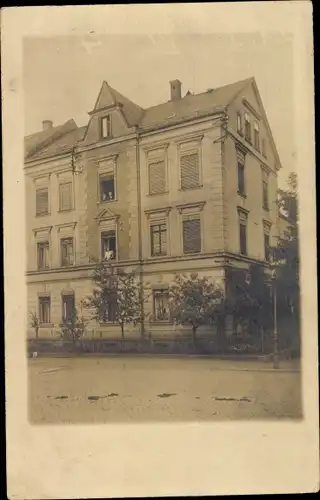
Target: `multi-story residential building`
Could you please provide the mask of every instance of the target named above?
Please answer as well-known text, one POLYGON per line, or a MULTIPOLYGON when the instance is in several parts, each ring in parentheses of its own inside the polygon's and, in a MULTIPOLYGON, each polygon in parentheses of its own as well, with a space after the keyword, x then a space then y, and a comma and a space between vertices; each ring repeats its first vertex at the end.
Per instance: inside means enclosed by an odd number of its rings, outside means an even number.
MULTIPOLYGON (((43 131, 25 138, 25 162, 27 209, 28 285, 28 310, 36 312, 40 318, 42 335, 54 334, 54 328, 91 290, 92 256, 96 259, 110 258, 116 265, 136 269, 144 286, 151 290, 144 306, 151 315, 142 330, 152 333, 173 332, 168 313, 168 287, 175 273, 194 272, 211 277, 224 288, 225 269, 229 266, 247 268, 253 262, 268 263, 271 248, 279 234, 279 222, 277 204, 277 172, 282 167, 255 80, 251 78, 195 95, 189 92, 182 97, 180 80, 170 81, 170 101, 147 109, 142 109, 104 82, 86 127, 78 128, 73 120, 55 128, 50 121, 43 122, 43 131)), ((113 335, 115 327, 107 316, 105 325, 99 325, 102 335, 113 335)))

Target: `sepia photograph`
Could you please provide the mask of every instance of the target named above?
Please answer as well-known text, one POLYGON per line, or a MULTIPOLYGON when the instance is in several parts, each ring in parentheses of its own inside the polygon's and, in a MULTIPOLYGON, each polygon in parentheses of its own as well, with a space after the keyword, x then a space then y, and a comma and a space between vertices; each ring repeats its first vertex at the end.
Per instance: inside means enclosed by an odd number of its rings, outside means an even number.
POLYGON ((316 208, 312 14, 311 1, 255 2, 197 4, 99 5, 11 8, 2 10, 1 39, 3 162, 7 478, 8 496, 14 500, 228 495, 314 492, 319 489, 319 437, 317 305, 316 208))
POLYGON ((263 37, 256 33, 242 36, 189 35, 139 36, 25 38, 23 48, 25 95, 25 142, 26 234, 27 256, 29 413, 32 423, 61 423, 157 420, 294 419, 302 418, 300 351, 299 204, 299 181, 295 170, 293 120, 293 42, 289 35, 263 37), (126 53, 126 69, 119 67, 119 57, 126 53), (220 53, 216 65, 209 64, 220 53))

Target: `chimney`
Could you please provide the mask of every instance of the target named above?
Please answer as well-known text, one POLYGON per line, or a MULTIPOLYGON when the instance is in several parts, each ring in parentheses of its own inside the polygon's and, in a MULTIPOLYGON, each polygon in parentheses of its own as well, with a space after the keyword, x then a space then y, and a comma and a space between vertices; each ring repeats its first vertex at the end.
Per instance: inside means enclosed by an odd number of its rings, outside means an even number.
POLYGON ((171 93, 171 100, 173 101, 181 99, 181 87, 182 83, 178 80, 172 80, 174 81, 170 81, 171 93))
POLYGON ((53 122, 50 120, 44 120, 42 123, 43 132, 44 130, 48 130, 52 128, 53 128, 53 122))

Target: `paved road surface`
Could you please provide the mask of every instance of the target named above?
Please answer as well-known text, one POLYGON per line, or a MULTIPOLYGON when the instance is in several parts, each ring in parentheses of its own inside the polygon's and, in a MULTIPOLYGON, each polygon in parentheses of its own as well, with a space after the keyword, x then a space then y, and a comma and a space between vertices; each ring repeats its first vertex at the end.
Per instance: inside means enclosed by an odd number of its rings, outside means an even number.
POLYGON ((96 358, 39 358, 29 360, 29 413, 31 422, 36 424, 47 423, 69 423, 167 421, 190 421, 244 419, 297 419, 302 417, 300 374, 296 366, 290 363, 283 363, 279 371, 275 371, 269 363, 262 362, 217 360, 213 359, 185 358, 112 357, 96 358))

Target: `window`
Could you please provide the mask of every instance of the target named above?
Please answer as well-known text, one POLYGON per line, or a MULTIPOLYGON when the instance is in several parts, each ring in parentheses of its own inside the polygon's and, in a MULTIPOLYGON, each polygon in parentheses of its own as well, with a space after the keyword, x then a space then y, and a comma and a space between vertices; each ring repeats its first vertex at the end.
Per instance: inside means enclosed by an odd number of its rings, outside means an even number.
POLYGON ((114 173, 109 173, 107 174, 103 174, 99 176, 100 190, 100 201, 113 201, 115 198, 115 186, 114 173))
POLYGON ((193 216, 184 216, 183 225, 183 252, 184 254, 201 252, 201 230, 200 215, 195 215, 193 216))
POLYGON ((240 254, 243 255, 247 255, 247 216, 248 218, 247 212, 243 211, 242 209, 238 209, 239 225, 239 234, 240 254))
POLYGON ((190 189, 200 187, 200 175, 199 156, 199 152, 191 153, 185 154, 180 157, 181 179, 181 189, 190 189))
POLYGON ((241 135, 243 134, 242 127, 242 117, 240 113, 237 113, 237 132, 241 135))
POLYGON ((247 229, 246 224, 245 224, 240 221, 239 229, 240 233, 240 254, 245 255, 247 255, 247 229))
POLYGON ((101 132, 102 138, 106 138, 111 136, 111 120, 109 115, 107 116, 102 118, 101 121, 101 132))
POLYGON ((259 152, 260 150, 260 145, 259 130, 259 126, 258 122, 255 122, 254 125, 254 146, 259 152))
POLYGON ((168 290, 154 290, 153 293, 153 306, 154 320, 157 321, 168 321, 170 317, 169 314, 169 294, 168 290))
POLYGON ((157 224, 152 224, 150 228, 151 234, 151 256, 163 255, 167 255, 167 232, 166 223, 161 223, 157 224))
POLYGON ((102 321, 105 323, 108 322, 116 322, 117 320, 117 306, 115 300, 109 300, 111 301, 107 303, 104 308, 102 321))
POLYGON ((266 261, 270 261, 270 255, 271 257, 270 248, 270 237, 269 233, 264 232, 264 247, 265 259, 266 261))
POLYGON ((251 122, 250 117, 246 112, 245 115, 245 139, 249 142, 251 143, 251 122))
POLYGON ((75 299, 74 295, 70 293, 70 294, 66 295, 62 295, 62 317, 63 321, 70 321, 75 314, 75 299))
POLYGON ((65 238, 60 240, 61 248, 61 266, 69 266, 74 264, 74 255, 73 242, 73 238, 65 238))
POLYGON ((71 182, 67 182, 59 185, 59 210, 62 211, 71 210, 72 208, 72 184, 71 182))
POLYGON ((263 207, 266 210, 270 209, 269 208, 268 189, 268 174, 266 171, 262 170, 262 189, 263 207))
POLYGON ((41 242, 37 243, 37 268, 40 269, 48 269, 49 267, 49 243, 50 242, 46 241, 45 242, 41 242))
POLYGON ((36 192, 36 215, 44 215, 48 214, 48 188, 44 188, 42 189, 37 189, 36 192))
POLYGON ((246 194, 245 193, 245 175, 244 171, 245 167, 243 163, 239 162, 238 163, 238 193, 242 195, 246 194))
POLYGON ((50 322, 50 297, 48 296, 46 297, 39 297, 39 319, 41 324, 49 324, 50 322))
POLYGON ((267 157, 266 152, 266 142, 264 138, 262 140, 262 155, 265 157, 267 157))
POLYGON ((149 195, 155 194, 159 194, 164 193, 166 189, 165 174, 165 162, 160 160, 158 161, 154 161, 149 163, 148 167, 149 171, 149 195))
POLYGON ((104 260, 111 260, 116 259, 116 234, 115 230, 111 230, 111 231, 102 232, 101 235, 101 259, 104 260))

